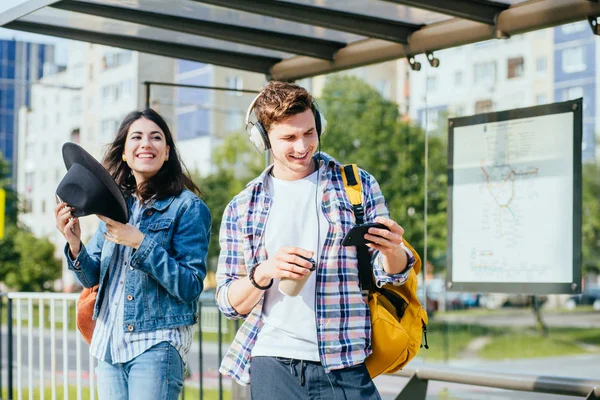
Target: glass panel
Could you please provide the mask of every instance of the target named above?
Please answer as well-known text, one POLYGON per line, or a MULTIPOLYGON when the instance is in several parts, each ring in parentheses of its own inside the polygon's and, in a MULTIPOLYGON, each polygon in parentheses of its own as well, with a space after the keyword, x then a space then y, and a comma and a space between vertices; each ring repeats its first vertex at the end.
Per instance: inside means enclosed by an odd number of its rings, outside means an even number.
POLYGON ((176 43, 186 45, 206 47, 214 49, 282 58, 292 56, 288 53, 280 52, 239 44, 182 33, 126 22, 50 8, 45 8, 20 19, 24 21, 47 24, 51 21, 53 25, 102 33, 111 33, 145 39, 176 43))
POLYGON ((285 33, 339 41, 347 43, 362 39, 361 36, 313 26, 280 19, 268 17, 258 14, 250 13, 184 0, 175 0, 167 2, 159 0, 132 0, 128 1, 112 0, 86 0, 82 2, 109 4, 124 7, 167 14, 189 18, 203 18, 218 22, 252 28, 268 30, 285 33))
POLYGON ((366 15, 379 18, 390 19, 419 25, 442 21, 450 18, 449 16, 412 7, 394 4, 390 2, 375 0, 349 0, 342 2, 334 0, 290 0, 290 2, 312 5, 336 10, 366 15))
MULTIPOLYGON (((375 0, 347 0, 343 2, 335 0, 285 0, 290 2, 310 5, 371 16, 380 18, 389 19, 420 25, 423 24, 429 24, 449 19, 454 18, 445 14, 407 6, 395 4, 391 1, 375 0)), ((501 4, 515 4, 526 0, 505 0, 497 2, 501 4)))
MULTIPOLYGON (((533 375, 545 375, 597 379, 592 371, 600 360, 598 353, 600 321, 594 307, 599 282, 600 260, 597 243, 600 237, 598 204, 600 200, 597 160, 597 81, 599 74, 596 65, 599 38, 593 35, 586 20, 576 23, 514 36, 507 40, 496 40, 434 52, 441 62, 439 68, 432 68, 424 56, 415 57, 422 67, 419 72, 408 69, 409 95, 406 99, 407 119, 419 125, 428 141, 427 254, 429 264, 424 276, 421 295, 431 316, 428 331, 430 350, 421 350, 418 359, 432 365, 442 363, 474 370, 533 375), (527 294, 450 291, 445 284, 447 273, 447 222, 450 215, 445 207, 447 192, 448 119, 564 101, 583 97, 583 232, 583 273, 584 295, 556 294, 532 296, 527 294), (577 322, 588 318, 594 321, 585 326, 577 322)), ((461 222, 482 218, 472 229, 495 231, 494 242, 506 244, 506 254, 510 257, 511 239, 520 234, 518 242, 531 244, 519 250, 522 258, 535 256, 536 236, 531 233, 537 229, 526 221, 536 212, 526 207, 528 203, 545 210, 552 198, 537 198, 540 181, 532 176, 510 171, 510 179, 502 185, 506 172, 500 171, 497 185, 486 185, 482 177, 481 191, 473 194, 473 205, 468 215, 453 213, 452 220, 461 222), (476 210, 489 202, 488 216, 477 216, 476 210), (504 195, 513 202, 506 208, 494 196, 504 195)), ((430 394, 442 392, 450 398, 481 398, 494 397, 528 399, 539 398, 540 394, 518 393, 450 384, 438 383, 428 389, 430 394)), ((527 152, 544 148, 544 140, 537 140, 528 147, 526 141, 520 144, 510 143, 505 155, 516 158, 527 152)), ((569 209, 546 214, 548 218, 564 218, 574 211, 569 209)), ((423 236, 425 218, 417 201, 415 214, 421 218, 421 229, 416 234, 423 236)), ((410 241, 416 228, 407 221, 405 236, 410 241)), ((511 165, 511 169, 531 168, 533 163, 511 165)), ((465 154, 475 156, 477 146, 473 144, 465 154)), ((564 241, 565 251, 571 251, 572 243, 564 241)), ((472 246, 470 239, 464 238, 463 246, 472 246)), ((545 138, 544 132, 535 131, 534 136, 545 138)), ((564 398, 559 396, 542 395, 550 399, 564 398)), ((419 167, 425 168, 424 162, 415 161, 419 167)))
POLYGON ((39 8, 43 7, 47 4, 55 3, 58 0, 47 0, 43 1, 37 0, 3 0, 0 4, 0 26, 17 19, 39 8))

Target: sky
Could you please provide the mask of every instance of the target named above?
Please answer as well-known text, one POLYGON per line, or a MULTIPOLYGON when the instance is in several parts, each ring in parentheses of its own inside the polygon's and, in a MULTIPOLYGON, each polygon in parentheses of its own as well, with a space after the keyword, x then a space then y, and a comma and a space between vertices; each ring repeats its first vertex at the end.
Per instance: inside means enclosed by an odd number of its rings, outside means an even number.
MULTIPOLYGON (((67 45, 68 41, 67 40, 55 37, 30 33, 0 28, 0 39, 9 40, 14 40, 37 43, 51 44, 55 44, 55 64, 66 64, 67 56, 66 58, 67 45)), ((14 8, 30 0, 0 0, 0 15, 4 12, 14 8)))

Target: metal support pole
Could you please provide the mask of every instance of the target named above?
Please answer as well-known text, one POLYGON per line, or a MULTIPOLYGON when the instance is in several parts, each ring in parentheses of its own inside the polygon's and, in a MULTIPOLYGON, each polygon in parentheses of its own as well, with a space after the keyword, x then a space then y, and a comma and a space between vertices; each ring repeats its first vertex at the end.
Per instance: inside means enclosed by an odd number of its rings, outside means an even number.
MULTIPOLYGON (((250 400, 250 390, 248 385, 243 386, 232 380, 231 400, 250 400)), ((240 320, 236 319, 234 322, 235 333, 239 330, 240 324, 240 320)))
POLYGON ((8 302, 7 318, 8 320, 8 396, 8 400, 13 400, 13 350, 12 346, 13 342, 13 326, 12 305, 13 301, 9 297, 8 302))
POLYGON ((145 103, 145 107, 146 109, 150 108, 150 99, 151 91, 150 93, 151 87, 151 82, 144 82, 144 84, 146 88, 145 94, 146 96, 145 103))
POLYGON ((395 400, 425 400, 427 392, 428 380, 421 380, 414 374, 410 379, 408 383, 398 395, 395 400))
MULTIPOLYGON (((1 360, 3 360, 2 355, 2 335, 0 331, 0 399, 1 400, 2 398, 2 362, 1 360)), ((2 326, 2 319, 3 299, 3 294, 0 294, 0 329, 2 326)))
POLYGON ((586 398, 586 400, 599 400, 599 399, 595 394, 595 390, 594 390, 590 391, 590 392, 586 398))
POLYGON ((199 355, 199 400, 203 400, 203 353, 202 344, 203 340, 202 327, 202 302, 200 302, 200 310, 198 319, 199 329, 198 333, 199 355))
MULTIPOLYGON (((218 315, 218 348, 217 350, 218 354, 218 358, 217 362, 220 363, 222 359, 222 320, 220 312, 218 315)), ((219 400, 223 400, 223 388, 222 375, 220 372, 218 375, 218 386, 219 390, 218 395, 219 400)))

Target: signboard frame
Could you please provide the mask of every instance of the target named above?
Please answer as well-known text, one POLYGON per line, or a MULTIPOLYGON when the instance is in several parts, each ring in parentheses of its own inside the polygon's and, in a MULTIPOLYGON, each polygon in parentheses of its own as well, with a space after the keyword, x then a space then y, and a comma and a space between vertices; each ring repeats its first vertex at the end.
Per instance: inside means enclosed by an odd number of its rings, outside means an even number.
POLYGON ((505 293, 538 294, 556 294, 565 293, 572 294, 581 293, 581 280, 582 276, 581 267, 581 244, 582 234, 581 230, 582 192, 581 162, 582 150, 582 120, 583 98, 575 100, 531 107, 501 111, 449 119, 448 127, 448 196, 447 273, 446 284, 449 290, 488 293, 498 292, 505 293), (572 156, 573 170, 573 225, 564 229, 572 229, 573 249, 572 266, 572 282, 472 282, 454 281, 452 272, 457 270, 453 265, 453 217, 454 163, 455 129, 471 125, 475 125, 564 113, 573 113, 573 152, 572 156))

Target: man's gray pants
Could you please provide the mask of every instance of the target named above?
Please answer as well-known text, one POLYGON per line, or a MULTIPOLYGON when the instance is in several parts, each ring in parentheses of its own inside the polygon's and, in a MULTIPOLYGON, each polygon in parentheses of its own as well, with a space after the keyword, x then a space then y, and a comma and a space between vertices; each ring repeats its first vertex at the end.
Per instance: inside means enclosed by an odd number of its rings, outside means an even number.
POLYGON ((252 358, 251 369, 251 399, 256 400, 303 400, 380 400, 381 398, 364 364, 360 364, 355 366, 326 373, 320 362, 297 360, 278 357, 266 357, 260 356, 252 358))

